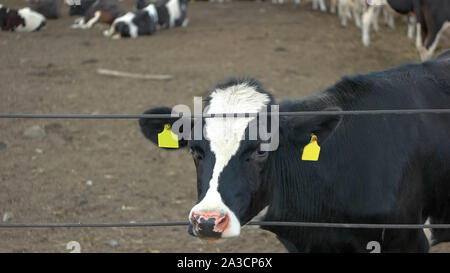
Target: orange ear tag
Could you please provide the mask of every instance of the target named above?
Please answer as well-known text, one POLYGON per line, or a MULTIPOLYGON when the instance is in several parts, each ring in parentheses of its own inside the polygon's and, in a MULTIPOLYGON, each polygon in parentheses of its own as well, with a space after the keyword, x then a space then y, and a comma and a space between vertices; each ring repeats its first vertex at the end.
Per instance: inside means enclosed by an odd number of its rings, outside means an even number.
POLYGON ((164 130, 160 133, 158 135, 158 146, 164 148, 179 148, 178 136, 171 131, 171 125, 169 124, 165 124, 164 126, 164 130))
POLYGON ((311 138, 310 143, 307 144, 303 149, 302 160, 307 161, 318 161, 320 150, 321 149, 317 142, 318 139, 316 135, 312 134, 311 133, 311 138))

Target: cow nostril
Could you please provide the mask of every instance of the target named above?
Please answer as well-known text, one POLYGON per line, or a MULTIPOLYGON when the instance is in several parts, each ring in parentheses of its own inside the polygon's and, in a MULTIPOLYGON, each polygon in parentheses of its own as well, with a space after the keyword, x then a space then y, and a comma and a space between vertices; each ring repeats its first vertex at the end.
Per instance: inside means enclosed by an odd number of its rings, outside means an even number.
POLYGON ((218 224, 222 224, 223 223, 227 220, 225 216, 223 216, 218 223, 218 224))

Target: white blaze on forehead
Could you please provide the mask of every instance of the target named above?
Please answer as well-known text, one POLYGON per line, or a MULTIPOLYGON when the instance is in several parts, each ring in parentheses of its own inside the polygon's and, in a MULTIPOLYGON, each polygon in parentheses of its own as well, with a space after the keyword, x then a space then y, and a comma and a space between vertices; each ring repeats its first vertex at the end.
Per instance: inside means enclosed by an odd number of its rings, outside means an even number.
MULTIPOLYGON (((219 182, 219 177, 233 155, 235 155, 239 148, 240 142, 244 137, 245 131, 249 124, 255 117, 246 117, 228 118, 206 118, 205 129, 206 136, 209 141, 211 150, 215 156, 215 163, 211 180, 209 182, 209 187, 204 199, 194 207, 191 212, 206 211, 214 211, 226 213, 230 216, 230 226, 227 232, 223 232, 222 237, 229 237, 238 236, 240 232, 240 222, 236 216, 223 202, 220 193, 218 192, 219 182)), ((256 91, 255 87, 244 83, 221 89, 216 89, 210 96, 209 106, 205 114, 238 113, 256 113, 262 110, 270 101, 270 97, 266 94, 256 91)))
MULTIPOLYGON (((228 118, 210 118, 206 119, 205 130, 206 136, 210 141, 210 147, 215 156, 216 161, 210 185, 211 188, 217 188, 218 178, 221 172, 231 158, 237 151, 250 121, 256 117, 248 117, 228 118)), ((244 83, 244 84, 235 85, 222 90, 217 88, 211 95, 210 103, 206 114, 233 113, 256 113, 269 103, 270 99, 268 95, 256 91, 255 88, 244 83)))

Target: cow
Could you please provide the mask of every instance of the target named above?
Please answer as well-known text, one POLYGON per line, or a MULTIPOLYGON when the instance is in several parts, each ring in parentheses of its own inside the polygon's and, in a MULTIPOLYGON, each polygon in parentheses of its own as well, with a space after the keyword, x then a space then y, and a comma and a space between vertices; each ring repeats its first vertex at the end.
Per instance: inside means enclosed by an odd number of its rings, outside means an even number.
POLYGON ((84 16, 76 20, 72 27, 76 29, 88 29, 97 23, 103 23, 109 25, 113 23, 115 19, 126 13, 121 7, 116 0, 98 0, 94 2, 84 14, 84 16))
POLYGON ((60 13, 61 3, 59 0, 31 0, 30 3, 30 8, 35 11, 43 15, 48 19, 57 19, 60 17, 60 13))
POLYGON ((120 37, 127 37, 136 38, 143 35, 151 35, 157 30, 158 20, 158 15, 157 10, 154 4, 149 4, 148 6, 135 12, 129 12, 122 16, 116 19, 112 24, 110 29, 104 32, 104 36, 111 37, 114 39, 120 39, 120 37))
MULTIPOLYGON (((189 20, 187 17, 187 10, 188 0, 165 0, 160 2, 149 5, 154 5, 156 9, 157 13, 158 21, 158 29, 163 28, 171 28, 180 26, 187 27, 189 20)), ((138 0, 137 5, 138 9, 144 7, 150 6, 143 0, 138 0)))
POLYGON ((427 60, 432 57, 436 49, 442 34, 450 25, 450 1, 444 0, 387 0, 393 9, 400 13, 407 14, 414 13, 417 21, 416 24, 416 48, 418 49, 421 60, 427 60))
MULTIPOLYGON (((426 114, 406 115, 341 115, 341 111, 387 109, 449 108, 450 103, 450 51, 434 60, 423 63, 411 63, 381 71, 345 77, 334 85, 307 98, 277 100, 255 79, 232 79, 216 86, 204 102, 204 114, 251 113, 240 117, 210 117, 200 118, 178 117, 181 107, 152 107, 143 114, 165 114, 169 117, 139 118, 140 130, 145 137, 155 144, 159 143, 159 136, 167 129, 177 136, 174 147, 190 150, 196 167, 198 200, 188 214, 190 234, 206 241, 214 241, 239 236, 241 227, 266 208, 265 221, 395 224, 424 224, 428 219, 431 224, 450 223, 450 126, 450 116, 426 114), (270 149, 262 148, 267 141, 259 136, 249 139, 251 125, 256 120, 255 113, 266 113, 269 106, 272 114, 287 112, 324 111, 323 115, 307 116, 280 115, 278 121, 262 122, 258 119, 256 125, 268 131, 278 130, 279 145, 270 149), (320 146, 313 159, 308 155, 304 160, 303 155, 312 152, 308 145, 320 146), (204 137, 195 137, 195 132, 204 132, 204 137)), ((425 252, 429 250, 429 242, 422 229, 371 229, 321 228, 261 225, 263 229, 273 232, 289 252, 367 252, 366 247, 370 241, 378 241, 382 252, 425 252)), ((432 229, 433 244, 450 240, 450 229, 432 229)))
POLYGON ((38 31, 43 28, 46 24, 46 20, 44 16, 32 10, 28 7, 17 10, 7 8, 1 5, 0 6, 0 26, 3 31, 28 32, 38 31))

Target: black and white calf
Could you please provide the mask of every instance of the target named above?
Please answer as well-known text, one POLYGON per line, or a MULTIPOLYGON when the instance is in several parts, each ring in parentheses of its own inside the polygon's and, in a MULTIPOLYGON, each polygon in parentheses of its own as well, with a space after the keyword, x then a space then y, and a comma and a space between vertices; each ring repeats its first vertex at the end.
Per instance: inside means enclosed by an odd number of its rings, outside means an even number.
MULTIPOLYGON (((171 28, 181 26, 185 27, 188 25, 187 10, 188 0, 166 0, 159 3, 154 4, 157 11, 158 21, 158 28, 171 28)), ((144 3, 147 3, 143 0, 137 0, 137 8, 144 6, 144 3)), ((144 7, 149 7, 147 5, 144 7)))
POLYGON ((72 27, 72 28, 89 29, 94 25, 98 23, 102 23, 110 25, 114 22, 115 19, 125 14, 125 12, 116 0, 97 0, 84 12, 84 16, 76 20, 72 27))
POLYGON ((111 26, 109 30, 104 32, 105 36, 111 37, 114 39, 118 39, 121 37, 127 37, 136 38, 143 35, 151 35, 157 30, 158 20, 158 15, 157 10, 154 4, 148 4, 145 8, 138 10, 134 12, 129 12, 122 16, 116 19, 111 26))
POLYGON ((38 31, 46 25, 46 21, 45 17, 41 14, 32 10, 28 7, 17 10, 10 9, 5 7, 0 4, 0 26, 3 31, 29 32, 38 31))
MULTIPOLYGON (((269 106, 278 105, 280 112, 313 111, 334 111, 329 115, 303 116, 280 116, 278 127, 272 121, 266 124, 270 131, 279 130, 279 148, 271 152, 261 149, 264 142, 259 137, 249 141, 250 125, 254 117, 225 118, 221 117, 187 120, 187 126, 180 127, 178 145, 191 151, 197 171, 198 202, 189 213, 190 233, 203 239, 213 240, 238 236, 242 227, 267 206, 267 212, 263 220, 270 221, 394 224, 424 224, 428 218, 432 224, 450 223, 450 115, 390 115, 384 116, 362 115, 357 116, 339 115, 342 110, 448 108, 450 101, 450 54, 444 54, 435 60, 423 63, 408 64, 383 71, 347 77, 318 94, 302 99, 276 101, 257 81, 250 79, 232 79, 216 86, 205 101, 205 113, 259 113, 269 106), (318 161, 306 161, 301 158, 305 147, 314 142, 321 147, 318 161), (198 125, 204 131, 205 137, 191 139, 198 125)), ((273 231, 290 252, 367 252, 367 242, 378 241, 383 252, 425 252, 430 247, 423 230, 407 229, 360 229, 263 226, 266 230, 273 231)), ((175 118, 139 119, 141 131, 151 142, 158 143, 158 134, 181 120, 175 118)), ((450 241, 450 230, 435 228, 432 232, 434 243, 450 241)), ((148 114, 172 114, 172 108, 157 107, 144 112, 148 114)))

